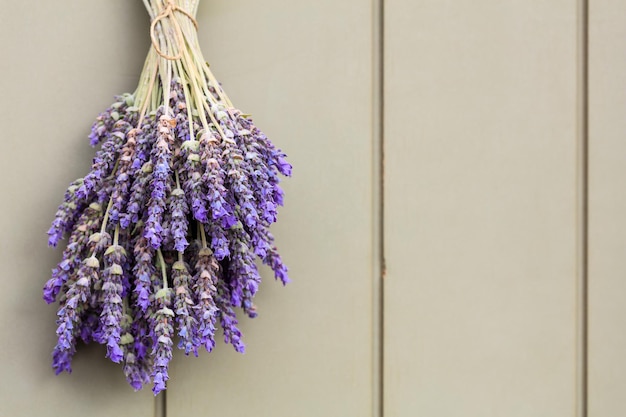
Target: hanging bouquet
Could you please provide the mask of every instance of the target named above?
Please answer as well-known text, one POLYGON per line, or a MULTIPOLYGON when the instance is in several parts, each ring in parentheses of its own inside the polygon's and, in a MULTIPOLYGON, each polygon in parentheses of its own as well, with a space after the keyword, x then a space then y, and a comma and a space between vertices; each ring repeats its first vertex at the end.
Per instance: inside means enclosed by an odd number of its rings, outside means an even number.
POLYGON ((279 175, 291 176, 291 166, 249 117, 235 108, 207 66, 199 47, 195 17, 199 0, 143 0, 150 15, 152 44, 136 92, 122 95, 96 119, 89 136, 92 147, 99 145, 90 173, 70 184, 48 233, 50 246, 56 246, 66 234, 69 238, 62 259, 44 288, 44 298, 49 304, 59 299, 57 344, 53 352, 53 369, 58 373, 71 370, 71 361, 78 341, 106 344, 106 357, 121 365, 131 386, 137 390, 152 380, 155 395, 166 387, 175 334, 178 338, 178 347, 187 354, 213 350, 218 325, 223 328, 224 340, 240 352, 244 350, 235 310, 240 307, 251 318, 258 314, 252 301, 261 281, 255 258, 270 266, 279 280, 288 283, 287 270, 274 246, 269 227, 276 219, 278 206, 284 204, 279 175))

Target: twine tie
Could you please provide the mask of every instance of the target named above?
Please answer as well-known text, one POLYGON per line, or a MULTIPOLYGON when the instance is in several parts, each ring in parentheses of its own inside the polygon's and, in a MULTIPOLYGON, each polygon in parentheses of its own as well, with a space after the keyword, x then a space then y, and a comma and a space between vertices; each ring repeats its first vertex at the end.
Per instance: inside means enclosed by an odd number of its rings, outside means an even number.
POLYGON ((177 60, 182 58, 182 48, 184 48, 184 39, 180 27, 175 19, 175 12, 177 11, 188 17, 192 21, 197 31, 198 27, 196 19, 188 12, 176 4, 174 0, 169 0, 166 6, 153 20, 150 27, 150 35, 153 46, 158 55, 168 60, 177 60), (178 54, 174 56, 173 55, 169 55, 162 51, 159 46, 156 35, 156 25, 165 18, 169 18, 175 23, 176 27, 175 33, 178 46, 178 54))

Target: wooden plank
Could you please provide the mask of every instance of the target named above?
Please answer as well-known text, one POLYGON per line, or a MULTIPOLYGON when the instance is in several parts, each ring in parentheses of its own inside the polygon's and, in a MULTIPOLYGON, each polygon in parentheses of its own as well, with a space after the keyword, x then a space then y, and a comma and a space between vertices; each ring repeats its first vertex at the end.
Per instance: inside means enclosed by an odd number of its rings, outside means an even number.
POLYGON ((55 343, 55 307, 46 305, 41 298, 41 289, 49 277, 51 269, 60 258, 60 250, 47 249, 46 231, 70 181, 86 173, 94 153, 86 140, 90 127, 97 114, 112 103, 114 95, 134 89, 148 48, 148 19, 141 3, 120 0, 104 2, 65 1, 61 4, 53 2, 17 2, 2 0, 0 18, 0 74, 2 137, 0 191, 2 202, 0 253, 2 288, 0 292, 0 330, 3 336, 0 346, 0 365, 3 377, 0 381, 0 416, 100 416, 129 415, 144 417, 153 416, 154 400, 150 391, 135 393, 125 380, 121 367, 105 359, 103 349, 80 349, 73 364, 74 374, 56 377, 51 367, 51 353, 55 343))
POLYGON ((574 416, 576 400, 577 270, 578 201, 577 190, 577 3, 565 0, 500 2, 487 0, 437 1, 387 0, 386 4, 385 235, 387 274, 385 284, 385 408, 387 417, 424 415, 429 417, 574 416))
POLYGON ((283 289, 266 269, 264 282, 256 299, 260 316, 252 321, 240 315, 247 352, 242 356, 220 342, 212 354, 204 354, 198 359, 175 355, 167 395, 168 417, 206 415, 275 417, 372 416, 373 375, 373 324, 372 211, 371 48, 371 4, 357 0, 302 2, 271 0, 261 2, 216 0, 202 4, 198 16, 201 42, 206 58, 236 105, 253 115, 255 122, 281 148, 287 152, 294 167, 294 178, 285 181, 286 204, 274 229, 278 246, 288 266, 293 282, 283 289))
POLYGON ((589 27, 589 271, 589 417, 626 415, 626 306, 626 245, 626 196, 622 180, 626 175, 626 64, 626 3, 616 0, 594 0, 590 2, 589 27))

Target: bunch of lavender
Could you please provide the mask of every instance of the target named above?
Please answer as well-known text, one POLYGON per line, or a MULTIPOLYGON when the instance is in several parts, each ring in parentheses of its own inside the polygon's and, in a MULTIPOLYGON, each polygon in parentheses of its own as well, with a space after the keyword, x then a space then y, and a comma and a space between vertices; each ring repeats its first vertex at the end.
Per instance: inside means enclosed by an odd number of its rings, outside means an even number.
POLYGON ((48 233, 50 246, 57 246, 66 234, 69 240, 61 260, 44 289, 44 299, 49 303, 59 300, 57 327, 58 342, 52 355, 55 372, 71 371, 71 360, 79 341, 105 344, 108 359, 121 364, 128 381, 136 390, 152 381, 155 394, 165 389, 174 343, 187 354, 213 350, 218 325, 223 328, 224 340, 240 352, 244 350, 235 309, 240 308, 251 318, 257 315, 253 299, 261 281, 255 258, 270 266, 283 285, 288 282, 287 272, 268 229, 276 219, 278 206, 284 204, 279 175, 291 176, 291 165, 249 118, 234 107, 207 66, 198 46, 195 17, 199 0, 143 0, 152 18, 151 35, 153 42, 136 92, 122 95, 96 119, 89 137, 92 146, 102 145, 97 152, 90 172, 70 185, 48 233))

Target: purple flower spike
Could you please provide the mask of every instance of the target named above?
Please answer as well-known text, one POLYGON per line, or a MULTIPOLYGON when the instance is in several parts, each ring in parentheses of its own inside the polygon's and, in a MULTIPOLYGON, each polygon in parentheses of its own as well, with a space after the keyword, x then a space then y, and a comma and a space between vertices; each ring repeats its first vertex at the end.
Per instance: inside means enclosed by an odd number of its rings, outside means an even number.
POLYGON ((215 345, 215 334, 217 322, 217 316, 218 310, 214 300, 217 291, 216 284, 218 280, 219 269, 219 265, 211 250, 207 248, 202 248, 198 255, 198 260, 196 264, 196 273, 193 278, 193 289, 195 298, 199 303, 195 306, 196 320, 198 324, 195 328, 195 342, 199 345, 196 347, 204 346, 207 351, 211 352, 215 345))
POLYGON ((163 215, 166 207, 166 193, 169 186, 170 176, 170 154, 169 145, 173 140, 171 131, 173 119, 162 115, 159 124, 159 138, 156 145, 153 150, 153 170, 151 184, 151 197, 148 205, 146 225, 144 231, 144 235, 154 249, 159 249, 165 236, 165 231, 162 224, 163 215))
POLYGON ((88 244, 90 235, 99 228, 100 224, 101 207, 94 203, 86 209, 77 222, 76 227, 71 235, 67 246, 63 253, 63 259, 52 272, 52 278, 44 285, 43 296, 44 300, 48 303, 54 302, 61 289, 82 259, 80 259, 81 254, 88 244))
POLYGON ((116 102, 98 116, 92 127, 89 137, 91 146, 95 146, 107 138, 111 132, 115 123, 120 120, 123 120, 132 125, 136 123, 137 114, 136 111, 130 111, 131 107, 134 103, 134 97, 127 93, 120 96, 115 97, 116 102))
MULTIPOLYGON (((150 374, 148 368, 145 363, 139 361, 133 351, 127 350, 124 355, 124 368, 123 366, 124 373, 128 382, 135 391, 142 389, 144 384, 148 384, 150 380, 150 374)), ((126 335, 130 336, 130 334, 126 334, 122 337, 123 341, 126 335)))
POLYGON ((107 355, 113 362, 118 363, 123 359, 123 353, 119 345, 121 334, 121 324, 123 313, 122 301, 123 286, 122 281, 123 269, 122 267, 125 263, 126 254, 124 249, 118 245, 112 245, 105 253, 104 257, 107 267, 103 273, 102 291, 104 296, 102 312, 100 316, 101 340, 107 345, 107 355))
POLYGON ((83 185, 83 178, 76 180, 70 184, 65 194, 63 203, 59 207, 55 216, 55 218, 48 232, 49 239, 48 242, 49 246, 56 247, 59 242, 63 237, 64 233, 72 230, 75 225, 76 218, 79 214, 83 205, 79 200, 77 194, 77 190, 83 185))
POLYGON ((211 236, 211 240, 210 245, 216 259, 220 261, 226 258, 230 255, 229 245, 229 241, 225 231, 221 224, 217 223, 210 223, 206 228, 207 235, 211 236))
POLYGON ((183 89, 180 80, 174 80, 171 85, 171 98, 170 105, 174 111, 176 123, 175 132, 176 138, 183 142, 191 140, 190 136, 189 119, 188 120, 187 106, 183 89))
POLYGON ((218 316, 224 332, 224 342, 228 344, 232 344, 234 348, 237 352, 242 353, 245 351, 245 346, 241 340, 242 335, 238 327, 238 321, 232 305, 229 299, 230 298, 226 283, 222 280, 218 280, 217 289, 215 300, 218 310, 218 316))
POLYGON ((204 223, 208 222, 208 215, 206 199, 206 191, 202 181, 202 167, 198 141, 188 141, 183 143, 182 148, 182 155, 184 159, 183 168, 180 175, 183 180, 183 188, 189 202, 194 219, 204 223))
POLYGON ((154 383, 153 390, 154 396, 166 388, 166 382, 169 378, 168 373, 169 363, 172 358, 172 351, 173 341, 172 343, 174 312, 170 309, 172 294, 171 290, 165 288, 158 291, 155 296, 155 302, 158 309, 155 313, 153 318, 154 340, 152 353, 154 357, 154 362, 151 376, 154 383))
POLYGON ((194 328, 196 328, 196 321, 192 313, 194 307, 194 303, 191 297, 189 285, 191 279, 187 267, 183 261, 174 262, 172 269, 172 277, 175 291, 174 308, 178 332, 180 338, 178 348, 184 350, 186 355, 193 352, 196 357, 198 342, 194 341, 195 335, 194 328))
POLYGON ((133 326, 133 317, 127 312, 124 316, 122 322, 123 333, 120 339, 120 345, 124 356, 123 365, 123 369, 127 380, 135 391, 142 389, 143 385, 149 383, 150 379, 149 363, 142 352, 138 352, 137 346, 143 346, 141 343, 137 344, 135 339, 142 336, 137 330, 137 326, 133 326))
POLYGON ((131 191, 125 214, 120 219, 120 225, 124 228, 128 228, 132 225, 138 223, 143 216, 144 206, 148 195, 147 190, 151 174, 153 170, 152 163, 147 161, 137 173, 131 189, 131 191))
POLYGON ((292 165, 287 162, 285 158, 287 158, 285 154, 279 151, 277 153, 276 159, 277 163, 277 167, 280 173, 286 176, 290 177, 292 174, 292 165))
POLYGON ((134 284, 134 293, 137 305, 141 312, 145 313, 148 309, 151 292, 151 278, 155 271, 153 264, 154 251, 148 243, 147 239, 142 236, 137 239, 134 249, 135 265, 133 271, 135 279, 134 284))
POLYGON ((150 158, 150 152, 154 143, 156 135, 154 129, 156 124, 151 119, 146 121, 141 129, 135 129, 137 130, 135 151, 131 166, 132 176, 136 176, 138 172, 142 167, 150 158))
POLYGON ((200 145, 202 148, 202 160, 205 165, 205 171, 201 180, 206 184, 207 190, 207 201, 210 207, 212 215, 212 219, 220 221, 223 227, 230 227, 236 220, 232 212, 232 208, 226 199, 228 194, 224 184, 226 173, 224 169, 224 165, 222 153, 222 149, 216 136, 214 135, 203 134, 200 140, 200 145))
MULTIPOLYGON (((166 389, 175 335, 177 346, 187 355, 206 349, 210 353, 216 345, 216 330, 221 326, 225 343, 232 345, 238 353, 245 350, 237 316, 239 308, 249 319, 258 316, 253 301, 261 282, 257 259, 272 268, 277 279, 284 284, 289 281, 287 270, 275 246, 270 227, 277 220, 279 207, 285 202, 280 179, 293 173, 285 155, 256 127, 251 119, 235 108, 206 65, 195 40, 190 38, 186 44, 190 58, 171 66, 161 59, 147 59, 137 93, 118 96, 113 104, 96 118, 89 135, 91 145, 98 146, 88 174, 70 184, 48 232, 48 245, 55 246, 67 237, 67 246, 43 290, 43 297, 49 304, 58 299, 57 343, 53 353, 53 367, 56 373, 71 372, 71 363, 78 341, 106 345, 106 357, 121 365, 128 382, 136 391, 150 384, 155 395, 166 389)), ((171 36, 161 24, 154 28, 159 39, 171 36)), ((156 0, 147 0, 145 5, 155 7, 156 0)))
POLYGON ((290 282, 288 275, 288 268, 284 264, 276 248, 277 247, 272 247, 269 251, 264 263, 270 266, 273 270, 275 274, 276 279, 278 279, 285 285, 290 282))
POLYGON ((123 145, 127 132, 132 128, 126 121, 119 121, 115 124, 109 139, 103 144, 102 149, 97 152, 93 162, 91 172, 84 177, 83 183, 76 192, 78 197, 82 200, 89 200, 93 195, 97 191, 102 187, 104 181, 111 173, 114 167, 117 155, 123 145))
POLYGON ((232 238, 232 255, 230 260, 228 272, 230 277, 231 299, 232 306, 242 307, 245 313, 251 318, 257 317, 256 308, 251 301, 258 290, 261 279, 260 275, 254 261, 254 253, 250 251, 249 247, 250 243, 248 237, 241 228, 233 229, 232 238))
POLYGON ((272 169, 272 164, 264 157, 264 153, 252 132, 259 132, 248 119, 238 118, 239 130, 236 137, 239 148, 244 157, 244 161, 242 161, 239 168, 245 175, 245 180, 253 195, 253 199, 248 198, 248 204, 253 201, 255 210, 259 213, 262 221, 268 225, 276 221, 277 215, 277 206, 282 204, 282 194, 277 195, 275 191, 279 180, 272 169))
POLYGON ((110 214, 112 222, 118 222, 123 211, 128 201, 129 189, 131 185, 131 172, 133 160, 137 143, 136 137, 140 131, 137 129, 132 129, 128 131, 125 145, 122 149, 117 168, 118 173, 113 187, 112 198, 113 205, 110 214))
POLYGON ((254 191, 253 191, 249 182, 245 170, 241 168, 245 163, 240 151, 235 145, 235 142, 227 140, 224 152, 226 165, 228 172, 226 180, 229 187, 233 193, 233 197, 236 201, 239 208, 238 218, 241 222, 251 229, 257 228, 261 220, 255 205, 256 200, 254 191))
POLYGON ((76 349, 76 340, 80 333, 80 326, 82 318, 82 314, 87 308, 90 298, 90 289, 93 282, 98 279, 99 261, 95 258, 91 257, 83 262, 77 273, 76 280, 70 286, 64 303, 62 303, 58 311, 57 330, 58 342, 53 353, 53 365, 56 375, 64 371, 71 372, 71 359, 76 349))
POLYGON ((171 192, 170 209, 171 220, 170 223, 170 233, 174 241, 174 249, 180 252, 184 252, 188 244, 186 237, 187 235, 188 223, 187 215, 189 211, 183 190, 178 187, 171 192))

